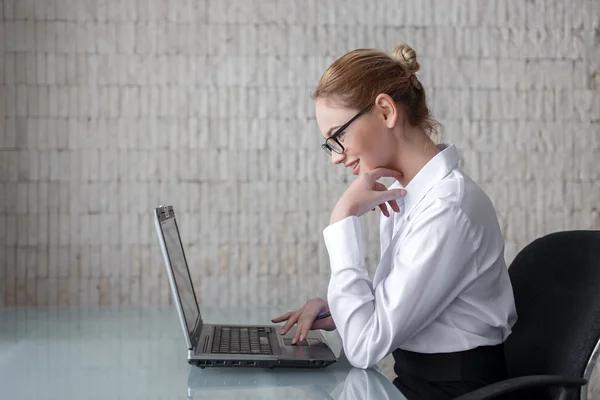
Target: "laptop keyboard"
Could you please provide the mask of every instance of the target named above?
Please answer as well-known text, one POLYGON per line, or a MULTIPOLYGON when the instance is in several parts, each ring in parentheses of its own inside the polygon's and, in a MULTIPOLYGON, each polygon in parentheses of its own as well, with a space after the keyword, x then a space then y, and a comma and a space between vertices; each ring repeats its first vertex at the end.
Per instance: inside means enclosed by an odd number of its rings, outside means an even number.
POLYGON ((212 347, 211 352, 222 354, 239 354, 272 355, 273 353, 270 342, 270 338, 271 328, 265 327, 238 327, 216 326, 214 332, 212 347))

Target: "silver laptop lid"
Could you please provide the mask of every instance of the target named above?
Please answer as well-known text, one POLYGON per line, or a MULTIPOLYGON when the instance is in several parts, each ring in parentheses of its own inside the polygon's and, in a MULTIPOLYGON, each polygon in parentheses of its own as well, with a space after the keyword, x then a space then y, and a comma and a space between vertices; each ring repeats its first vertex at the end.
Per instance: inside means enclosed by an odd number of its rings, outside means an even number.
POLYGON ((197 343, 198 335, 202 322, 201 316, 196 296, 180 236, 173 208, 173 206, 159 206, 155 211, 155 224, 165 264, 168 274, 174 301, 179 314, 180 319, 188 347, 191 351, 197 343))

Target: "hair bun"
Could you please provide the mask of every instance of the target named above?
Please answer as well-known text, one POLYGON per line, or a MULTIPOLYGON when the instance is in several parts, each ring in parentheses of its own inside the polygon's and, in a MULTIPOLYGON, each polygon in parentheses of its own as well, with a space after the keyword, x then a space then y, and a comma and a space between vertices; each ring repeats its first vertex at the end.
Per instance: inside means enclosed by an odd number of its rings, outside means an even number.
POLYGON ((398 62, 409 74, 414 74, 419 70, 420 66, 417 60, 417 56, 415 51, 407 44, 401 44, 394 48, 392 54, 392 58, 398 62))

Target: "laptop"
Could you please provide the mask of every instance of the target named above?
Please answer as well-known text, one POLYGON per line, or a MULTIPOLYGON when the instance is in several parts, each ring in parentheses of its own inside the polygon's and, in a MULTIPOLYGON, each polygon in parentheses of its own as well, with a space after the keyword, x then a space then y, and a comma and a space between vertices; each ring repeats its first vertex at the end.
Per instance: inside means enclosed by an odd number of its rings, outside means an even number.
POLYGON ((154 217, 156 230, 168 275, 172 294, 181 324, 188 350, 187 363, 201 368, 208 367, 248 367, 271 368, 283 367, 294 368, 324 368, 337 361, 336 356, 321 333, 317 331, 310 331, 305 340, 294 345, 290 344, 296 329, 292 329, 284 335, 280 335, 275 325, 263 325, 209 324, 203 321, 184 251, 173 206, 161 206, 155 208, 154 217))

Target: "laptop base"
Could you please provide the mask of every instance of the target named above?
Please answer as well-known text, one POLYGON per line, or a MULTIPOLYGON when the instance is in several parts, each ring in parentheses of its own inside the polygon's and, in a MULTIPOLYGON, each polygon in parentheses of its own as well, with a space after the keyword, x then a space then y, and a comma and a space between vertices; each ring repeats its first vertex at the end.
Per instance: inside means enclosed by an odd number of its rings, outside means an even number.
POLYGON ((272 325, 220 325, 204 324, 199 343, 204 344, 196 352, 190 351, 188 357, 188 363, 201 368, 211 367, 235 367, 258 368, 324 368, 336 362, 337 358, 326 342, 322 334, 318 331, 310 331, 303 342, 291 345, 297 327, 292 327, 284 336, 276 332, 279 327, 272 325), (212 352, 215 337, 213 333, 224 326, 230 327, 263 329, 270 332, 270 340, 273 354, 242 354, 237 352, 224 354, 220 352, 212 352))
POLYGON ((325 368, 334 363, 336 361, 313 360, 263 360, 259 361, 237 360, 188 360, 189 364, 203 369, 207 367, 220 367, 265 368, 269 369, 278 368, 325 368))

